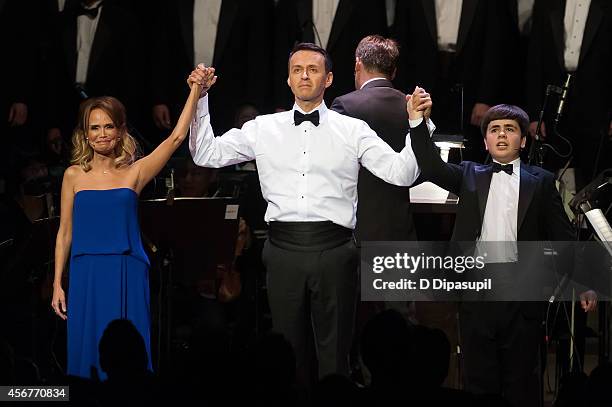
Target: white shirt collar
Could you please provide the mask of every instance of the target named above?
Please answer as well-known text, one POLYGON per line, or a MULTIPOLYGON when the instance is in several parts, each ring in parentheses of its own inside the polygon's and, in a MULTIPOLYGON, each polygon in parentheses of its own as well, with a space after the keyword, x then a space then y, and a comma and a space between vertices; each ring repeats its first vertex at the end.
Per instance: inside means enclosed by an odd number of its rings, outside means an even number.
POLYGON ((366 85, 371 82, 377 80, 388 80, 387 78, 383 77, 374 77, 376 78, 372 78, 363 83, 360 89, 363 89, 365 85, 366 85))

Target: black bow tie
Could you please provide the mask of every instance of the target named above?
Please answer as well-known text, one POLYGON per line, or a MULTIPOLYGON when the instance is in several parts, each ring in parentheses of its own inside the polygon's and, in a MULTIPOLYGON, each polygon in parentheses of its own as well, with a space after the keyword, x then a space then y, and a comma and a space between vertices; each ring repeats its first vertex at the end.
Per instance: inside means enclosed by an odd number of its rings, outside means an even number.
POLYGON ((301 124, 301 123, 305 121, 309 121, 316 126, 320 125, 319 124, 319 112, 320 111, 316 110, 308 114, 303 114, 295 109, 294 114, 294 124, 297 126, 301 124))
POLYGON ((84 4, 79 4, 79 6, 77 10, 77 16, 84 15, 91 19, 93 19, 97 17, 99 9, 102 4, 102 2, 95 7, 93 8, 86 8, 82 5, 84 4))
POLYGON ((503 171, 507 173, 508 175, 512 175, 513 171, 513 165, 511 164, 502 164, 495 162, 494 161, 492 169, 494 173, 499 173, 497 172, 503 171))

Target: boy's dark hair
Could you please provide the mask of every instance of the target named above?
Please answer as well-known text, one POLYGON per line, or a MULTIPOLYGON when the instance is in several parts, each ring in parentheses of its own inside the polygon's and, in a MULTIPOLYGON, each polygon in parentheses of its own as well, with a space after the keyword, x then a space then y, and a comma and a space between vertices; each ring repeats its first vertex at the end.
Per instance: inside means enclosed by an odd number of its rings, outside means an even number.
POLYGON ((526 137, 529 125, 529 117, 525 111, 517 106, 506 104, 500 104, 490 108, 484 116, 481 122, 481 132, 483 137, 486 137, 487 129, 490 122, 496 120, 503 120, 505 119, 514 120, 518 123, 521 133, 521 137, 526 137))
POLYGON ((392 79, 396 71, 396 67, 399 56, 398 44, 395 40, 385 38, 379 35, 368 35, 359 42, 355 52, 355 56, 360 59, 364 67, 369 71, 374 71, 384 74, 388 79, 392 79))
POLYGON ((319 53, 324 56, 325 64, 325 72, 327 73, 331 72, 332 68, 332 63, 331 59, 329 55, 325 49, 315 44, 311 43, 297 43, 293 48, 289 56, 288 65, 290 62, 291 58, 296 52, 301 51, 311 51, 319 53))

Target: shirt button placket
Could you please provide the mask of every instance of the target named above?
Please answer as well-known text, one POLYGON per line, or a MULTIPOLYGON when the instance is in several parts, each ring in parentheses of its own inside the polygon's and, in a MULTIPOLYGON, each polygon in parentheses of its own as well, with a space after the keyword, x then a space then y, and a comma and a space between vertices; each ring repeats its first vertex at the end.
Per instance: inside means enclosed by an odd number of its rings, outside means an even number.
POLYGON ((307 178, 306 174, 309 167, 309 144, 310 129, 305 128, 302 133, 302 154, 299 168, 298 185, 298 215, 302 217, 307 217, 307 178))

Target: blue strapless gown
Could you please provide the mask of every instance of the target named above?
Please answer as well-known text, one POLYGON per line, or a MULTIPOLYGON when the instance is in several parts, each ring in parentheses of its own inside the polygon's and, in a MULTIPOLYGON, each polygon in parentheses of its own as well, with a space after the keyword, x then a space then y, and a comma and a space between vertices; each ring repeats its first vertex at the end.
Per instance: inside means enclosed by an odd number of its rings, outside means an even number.
POLYGON ((96 368, 100 379, 105 380, 106 376, 100 368, 98 347, 99 341, 108 323, 117 318, 129 319, 143 337, 149 359, 149 369, 151 369, 150 337, 149 284, 148 274, 149 262, 142 244, 138 219, 138 195, 128 187, 106 190, 80 190, 74 198, 71 255, 69 273, 67 335, 68 357, 67 374, 92 378, 92 368, 96 368))

